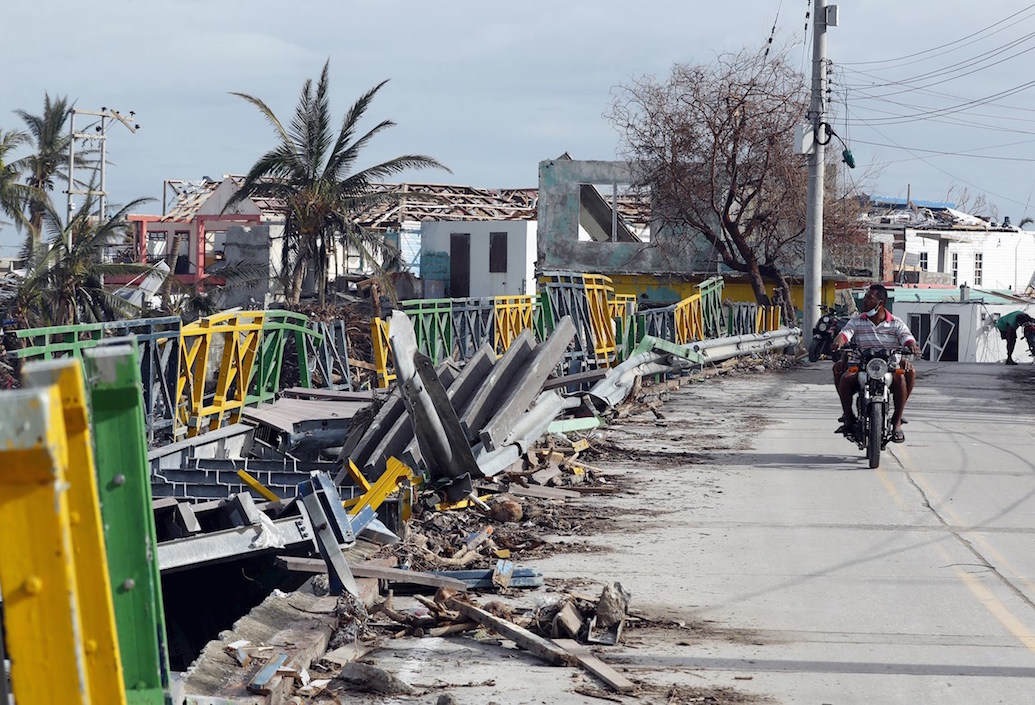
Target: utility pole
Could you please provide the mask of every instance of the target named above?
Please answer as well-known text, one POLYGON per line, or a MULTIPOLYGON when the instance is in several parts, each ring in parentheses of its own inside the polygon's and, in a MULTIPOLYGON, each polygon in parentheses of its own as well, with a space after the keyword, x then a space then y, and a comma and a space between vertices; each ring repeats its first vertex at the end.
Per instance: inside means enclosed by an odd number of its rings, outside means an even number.
POLYGON ((808 119, 812 130, 812 149, 808 154, 809 173, 807 195, 806 246, 804 277, 803 333, 809 335, 819 318, 822 299, 823 207, 824 203, 824 161, 826 136, 823 132, 826 114, 826 85, 827 81, 826 36, 827 25, 837 26, 837 5, 827 6, 826 0, 814 0, 813 19, 814 28, 811 97, 808 119))
MULTIPOLYGON (((106 185, 106 148, 107 130, 113 120, 120 122, 133 134, 141 127, 125 117, 115 110, 102 107, 101 112, 70 109, 70 132, 68 162, 68 179, 66 224, 72 220, 74 207, 73 196, 78 195, 98 197, 98 218, 102 220, 106 217, 107 198, 106 185), (100 144, 99 177, 98 189, 78 189, 74 174, 75 164, 75 148, 76 140, 97 140, 100 144), (75 119, 76 115, 100 117, 100 123, 94 129, 94 133, 86 132, 75 132, 75 119)), ((135 117, 135 111, 129 111, 129 118, 135 117)), ((71 248, 71 242, 66 244, 71 248)))

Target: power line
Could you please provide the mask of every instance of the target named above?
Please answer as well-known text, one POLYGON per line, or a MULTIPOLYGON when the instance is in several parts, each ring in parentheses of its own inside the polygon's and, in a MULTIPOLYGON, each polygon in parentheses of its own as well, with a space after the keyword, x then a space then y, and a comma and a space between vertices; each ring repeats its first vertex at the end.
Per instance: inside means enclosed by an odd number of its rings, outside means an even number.
MULTIPOLYGON (((1032 4, 984 28, 956 40, 931 48, 900 57, 889 59, 847 63, 843 65, 850 66, 855 66, 892 63, 909 59, 926 54, 957 45, 966 46, 974 42, 962 43, 969 39, 976 38, 993 28, 1015 17, 1035 8, 1035 4, 1032 4)), ((1020 22, 1020 20, 1016 22, 990 34, 995 34, 1020 22)))

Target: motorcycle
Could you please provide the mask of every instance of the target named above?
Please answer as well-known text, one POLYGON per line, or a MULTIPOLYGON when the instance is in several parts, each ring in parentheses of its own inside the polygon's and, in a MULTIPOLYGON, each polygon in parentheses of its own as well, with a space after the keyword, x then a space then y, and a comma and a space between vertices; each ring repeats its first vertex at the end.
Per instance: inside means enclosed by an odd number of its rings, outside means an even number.
POLYGON ((832 308, 825 308, 822 315, 813 328, 813 337, 808 349, 808 358, 810 362, 815 362, 824 357, 832 358, 830 346, 848 319, 846 316, 838 316, 832 308))
POLYGON ((1023 327, 1023 336, 1029 347, 1033 359, 1035 359, 1035 323, 1026 323, 1023 327))
POLYGON ((887 349, 872 348, 862 349, 853 346, 848 348, 848 374, 857 373, 859 387, 855 397, 856 413, 856 423, 853 429, 845 434, 846 438, 856 443, 860 450, 865 450, 870 469, 879 467, 881 452, 893 436, 894 399, 891 390, 895 374, 905 374, 901 363, 909 351, 903 348, 887 349))

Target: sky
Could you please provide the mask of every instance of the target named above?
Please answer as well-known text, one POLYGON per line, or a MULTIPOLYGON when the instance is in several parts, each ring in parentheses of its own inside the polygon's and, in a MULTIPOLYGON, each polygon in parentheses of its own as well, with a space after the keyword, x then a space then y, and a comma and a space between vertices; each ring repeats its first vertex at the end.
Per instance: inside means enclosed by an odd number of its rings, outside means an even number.
MULTIPOLYGON (((524 0, 520 3, 481 1, 233 0, 110 0, 92 7, 63 0, 5 3, 0 34, 0 130, 23 127, 15 109, 41 114, 45 94, 69 97, 80 110, 135 111, 136 133, 114 124, 108 131, 107 191, 112 205, 150 197, 136 212, 162 213, 163 180, 194 180, 244 172, 275 143, 273 131, 258 111, 231 91, 258 96, 287 122, 306 78, 316 78, 329 59, 331 106, 337 121, 364 91, 386 79, 360 126, 368 128, 387 118, 397 125, 378 135, 362 153, 360 168, 412 152, 432 156, 452 171, 408 171, 397 180, 503 188, 537 186, 538 162, 568 152, 574 159, 617 159, 622 152, 621 136, 605 117, 617 91, 644 76, 666 77, 674 64, 710 64, 720 52, 762 47, 771 38, 803 75, 811 75, 812 29, 807 18, 815 0, 740 0, 730 3, 695 0, 524 0)), ((968 0, 845 0, 839 3, 839 23, 827 31, 827 54, 832 63, 830 123, 851 148, 858 166, 844 177, 868 194, 960 203, 965 191, 972 205, 983 195, 999 218, 1035 216, 1035 4, 1016 0, 978 3, 968 0)), ((0 231, 0 256, 14 256, 19 238, 9 226, 0 231)))

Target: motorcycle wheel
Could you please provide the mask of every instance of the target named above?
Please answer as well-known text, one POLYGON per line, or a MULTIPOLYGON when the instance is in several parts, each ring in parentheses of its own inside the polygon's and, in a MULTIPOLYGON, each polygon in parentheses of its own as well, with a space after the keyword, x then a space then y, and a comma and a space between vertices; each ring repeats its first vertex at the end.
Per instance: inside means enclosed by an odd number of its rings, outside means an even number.
POLYGON ((874 469, 879 466, 884 422, 883 407, 877 403, 870 406, 870 417, 867 431, 868 435, 867 442, 867 457, 870 469, 874 469))
POLYGON ((810 362, 815 362, 819 360, 821 356, 823 345, 823 341, 818 338, 814 338, 811 343, 808 350, 808 358, 810 362))

